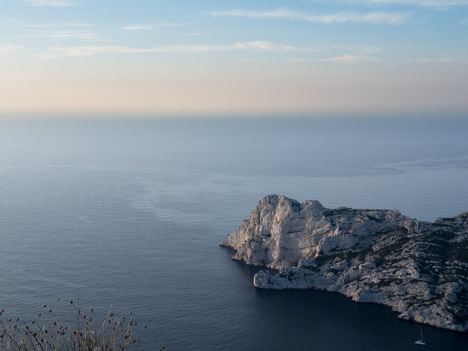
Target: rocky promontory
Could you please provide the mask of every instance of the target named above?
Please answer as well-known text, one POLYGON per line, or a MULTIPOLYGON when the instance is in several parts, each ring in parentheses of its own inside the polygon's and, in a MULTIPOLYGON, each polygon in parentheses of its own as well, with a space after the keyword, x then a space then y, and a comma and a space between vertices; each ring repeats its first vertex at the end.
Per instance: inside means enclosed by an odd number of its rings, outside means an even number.
POLYGON ((325 208, 317 201, 305 201, 301 203, 280 195, 269 195, 260 200, 248 219, 242 221, 239 231, 230 234, 222 245, 237 250, 233 258, 251 265, 264 266, 275 271, 263 270, 254 275, 254 287, 266 289, 321 289, 341 293, 358 302, 370 302, 384 304, 398 312, 400 318, 458 331, 468 331, 468 212, 449 218, 440 218, 432 223, 419 221, 402 215, 398 210, 355 209, 342 207, 334 209, 325 208))

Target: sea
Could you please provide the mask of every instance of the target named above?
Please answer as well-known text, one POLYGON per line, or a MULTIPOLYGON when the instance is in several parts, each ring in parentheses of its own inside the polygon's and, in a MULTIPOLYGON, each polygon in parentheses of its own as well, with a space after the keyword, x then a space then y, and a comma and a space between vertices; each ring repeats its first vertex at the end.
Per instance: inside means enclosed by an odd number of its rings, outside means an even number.
POLYGON ((311 290, 270 291, 253 288, 252 277, 259 269, 232 260, 233 251, 218 246, 249 214, 263 196, 277 193, 302 201, 315 198, 328 208, 340 207, 398 209, 405 215, 426 221, 453 216, 468 210, 468 116, 439 116, 402 116, 198 117, 136 118, 126 117, 28 117, 0 119, 0 306, 7 314, 28 320, 36 317, 43 305, 57 303, 67 311, 71 299, 86 311, 94 307, 97 320, 109 310, 123 314, 131 312, 141 327, 135 331, 141 340, 137 349, 178 351, 201 350, 331 350, 418 350, 422 347, 414 344, 423 329, 427 345, 424 350, 468 350, 468 333, 453 332, 398 319, 397 314, 385 306, 353 302, 341 294, 311 290))

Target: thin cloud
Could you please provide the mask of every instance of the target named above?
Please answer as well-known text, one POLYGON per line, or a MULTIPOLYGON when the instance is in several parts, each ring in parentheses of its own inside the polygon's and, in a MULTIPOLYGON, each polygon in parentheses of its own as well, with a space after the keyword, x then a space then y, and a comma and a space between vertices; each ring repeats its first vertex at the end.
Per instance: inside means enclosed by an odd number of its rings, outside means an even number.
POLYGON ((369 62, 375 62, 380 60, 370 55, 383 53, 383 49, 380 47, 371 46, 367 45, 340 45, 336 44, 329 47, 315 50, 316 51, 327 51, 339 49, 340 50, 344 50, 348 52, 352 50, 356 53, 355 55, 345 54, 342 56, 335 56, 323 59, 318 58, 306 57, 299 57, 287 60, 287 62, 299 63, 304 62, 327 62, 346 63, 369 62))
POLYGON ((78 22, 50 22, 52 23, 30 24, 25 24, 26 27, 37 28, 49 29, 56 28, 86 28, 95 27, 95 25, 94 24, 78 22))
POLYGON ((365 54, 378 54, 383 52, 383 50, 381 47, 367 46, 368 45, 364 46, 359 50, 360 53, 365 54))
POLYGON ((258 59, 233 59, 235 60, 231 60, 228 62, 233 63, 254 63, 262 61, 258 59))
MULTIPOLYGON (((468 6, 468 0, 336 0, 332 2, 343 4, 376 6, 387 5, 410 6, 420 7, 437 8, 446 8, 460 6, 468 6)), ((316 3, 323 3, 323 0, 309 0, 309 2, 316 3)))
POLYGON ((464 6, 468 6, 468 0, 372 0, 373 3, 380 4, 390 4, 409 5, 425 7, 441 7, 464 6))
POLYGON ((94 33, 84 32, 61 31, 52 31, 50 32, 43 32, 36 34, 37 37, 41 37, 45 38, 61 40, 75 39, 84 40, 99 41, 104 40, 94 33))
POLYGON ((383 49, 380 47, 368 45, 359 45, 355 46, 351 45, 340 45, 336 44, 331 46, 334 49, 343 49, 347 51, 352 50, 362 54, 378 54, 383 52, 383 49))
POLYGON ((121 29, 130 31, 137 30, 150 30, 155 28, 153 26, 145 25, 125 25, 127 26, 123 26, 121 29))
POLYGON ((349 55, 345 54, 346 55, 333 57, 322 59, 319 61, 325 62, 329 62, 343 64, 350 64, 363 63, 376 62, 380 60, 376 58, 371 56, 369 56, 349 55))
POLYGON ((235 47, 242 50, 245 49, 252 49, 264 51, 291 51, 299 49, 297 47, 289 45, 280 44, 272 42, 262 41, 249 41, 251 42, 242 43, 238 43, 234 44, 234 48, 235 47))
POLYGON ((29 6, 38 7, 73 7, 80 6, 80 4, 74 1, 66 0, 27 0, 23 1, 29 6))
POLYGON ((307 13, 282 9, 270 11, 252 11, 240 9, 233 9, 235 10, 219 11, 214 11, 210 14, 215 17, 231 17, 240 18, 263 19, 283 19, 304 21, 312 23, 332 24, 335 23, 356 23, 379 24, 386 24, 397 25, 406 21, 409 17, 408 13, 400 12, 372 12, 368 13, 346 12, 324 15, 313 15, 307 13))
POLYGON ((19 51, 24 48, 23 46, 19 45, 5 45, 7 46, 0 47, 0 57, 4 57, 9 56, 14 53, 19 51))
POLYGON ((130 25, 126 25, 122 27, 121 28, 121 29, 129 31, 140 30, 150 30, 162 28, 167 27, 183 27, 186 25, 182 24, 132 24, 130 25))
POLYGON ((19 26, 22 26, 23 32, 22 37, 29 37, 44 38, 56 40, 74 40, 97 41, 102 42, 107 41, 113 41, 102 37, 96 33, 97 29, 95 24, 79 22, 56 21, 58 22, 30 23, 19 22, 19 26))
POLYGON ((287 60, 287 62, 298 63, 310 62, 314 62, 318 61, 318 59, 306 58, 297 58, 293 59, 287 60))
POLYGON ((428 57, 425 57, 421 58, 417 58, 409 59, 406 61, 417 62, 453 62, 458 60, 460 58, 456 57, 448 57, 436 58, 428 57))
POLYGON ((262 41, 252 41, 248 42, 240 42, 228 45, 173 45, 139 49, 130 47, 109 45, 99 46, 80 46, 58 47, 50 47, 48 53, 35 56, 40 59, 55 59, 65 57, 79 57, 92 56, 106 54, 142 54, 146 53, 161 54, 179 53, 183 54, 190 53, 204 53, 230 51, 270 51, 285 52, 300 49, 294 46, 262 41))

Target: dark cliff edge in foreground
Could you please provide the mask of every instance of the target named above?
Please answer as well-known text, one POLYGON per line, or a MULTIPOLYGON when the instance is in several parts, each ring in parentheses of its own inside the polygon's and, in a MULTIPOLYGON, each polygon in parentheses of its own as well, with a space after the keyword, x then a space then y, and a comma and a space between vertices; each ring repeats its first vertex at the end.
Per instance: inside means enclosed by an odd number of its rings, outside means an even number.
POLYGON ((427 324, 437 327, 464 332, 468 330, 468 212, 449 218, 439 218, 433 223, 419 221, 405 216, 396 210, 376 210, 343 208, 327 209, 317 201, 305 201, 301 203, 280 195, 269 195, 260 200, 248 219, 242 221, 239 231, 231 233, 221 245, 235 249, 234 259, 250 264, 280 270, 276 275, 264 269, 254 276, 254 287, 266 289, 321 289, 341 293, 358 302, 371 302, 387 305, 399 313, 399 318, 427 324))

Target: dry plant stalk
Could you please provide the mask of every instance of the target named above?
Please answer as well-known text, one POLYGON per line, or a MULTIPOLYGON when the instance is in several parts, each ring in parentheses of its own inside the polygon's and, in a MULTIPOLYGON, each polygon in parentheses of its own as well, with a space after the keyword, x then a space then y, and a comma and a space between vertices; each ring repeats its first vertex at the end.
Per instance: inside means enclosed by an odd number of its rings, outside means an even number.
POLYGON ((140 340, 132 337, 132 331, 138 325, 131 312, 126 316, 116 316, 111 310, 105 315, 98 329, 93 328, 92 324, 93 320, 94 309, 89 309, 89 314, 85 313, 79 306, 75 306, 74 302, 70 300, 70 304, 74 306, 74 322, 69 317, 64 320, 58 316, 57 302, 52 309, 44 304, 42 312, 38 314, 36 319, 26 322, 18 318, 8 318, 3 310, 0 311, 0 351, 7 351, 125 351, 132 345, 132 349, 136 348, 140 340))

